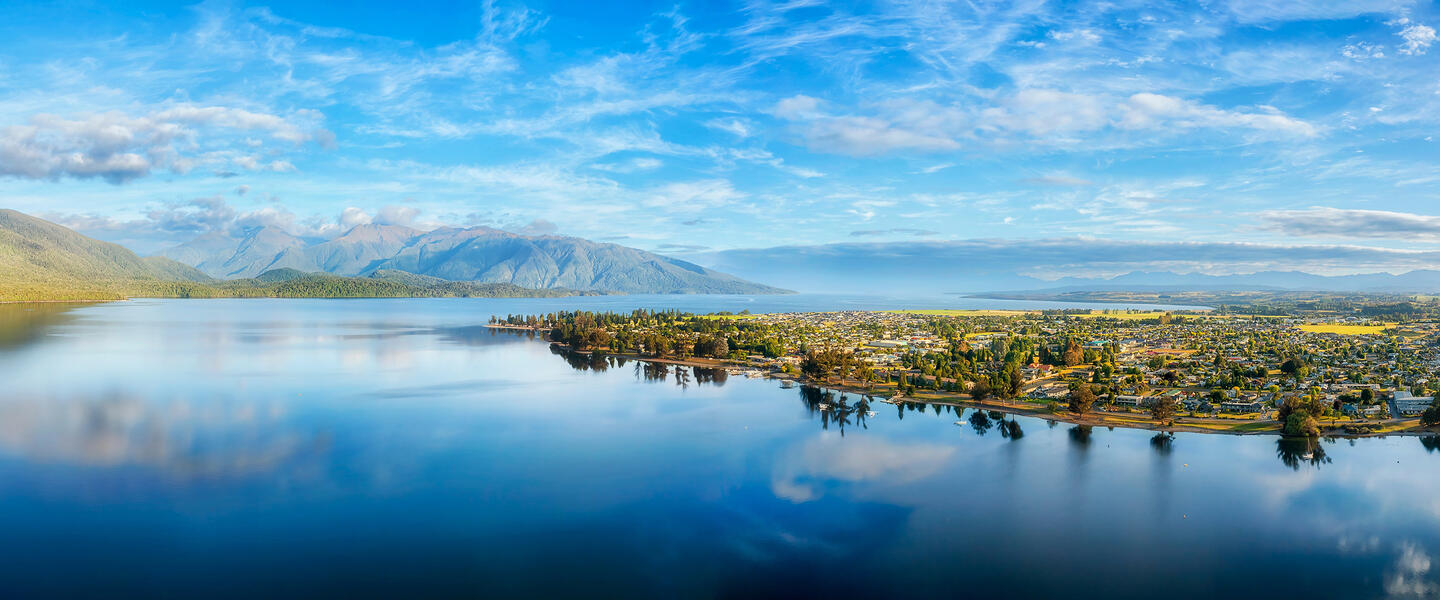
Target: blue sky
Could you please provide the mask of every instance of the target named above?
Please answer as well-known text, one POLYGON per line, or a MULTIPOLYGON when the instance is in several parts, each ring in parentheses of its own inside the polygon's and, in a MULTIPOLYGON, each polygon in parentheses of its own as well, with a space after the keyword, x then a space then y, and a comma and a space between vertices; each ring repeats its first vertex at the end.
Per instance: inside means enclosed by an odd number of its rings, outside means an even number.
POLYGON ((1028 241, 1123 248, 1126 241, 1179 246, 1162 261, 1054 262, 1017 267, 1029 275, 1110 274, 1143 267, 1224 273, 1284 266, 1331 273, 1424 267, 1439 245, 1440 10, 1434 2, 1316 1, 1206 3, 890 2, 844 4, 794 1, 737 3, 464 2, 335 7, 331 4, 8 3, 0 12, 0 203, 148 252, 206 233, 269 223, 323 238, 362 222, 495 227, 534 233, 559 232, 707 261, 739 249, 837 244, 858 256, 899 245, 975 247, 973 240, 995 240, 1023 255, 1028 241))

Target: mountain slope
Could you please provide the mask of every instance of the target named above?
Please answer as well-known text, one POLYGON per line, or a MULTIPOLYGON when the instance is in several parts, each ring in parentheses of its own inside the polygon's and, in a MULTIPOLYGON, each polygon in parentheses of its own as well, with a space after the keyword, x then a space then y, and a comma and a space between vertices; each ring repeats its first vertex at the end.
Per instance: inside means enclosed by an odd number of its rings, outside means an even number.
POLYGON ((534 288, 567 288, 642 293, 775 293, 783 290, 750 282, 686 262, 627 247, 564 236, 525 236, 487 228, 458 229, 442 228, 420 236, 394 257, 376 264, 371 270, 390 269, 454 280, 507 283, 534 288))
POLYGON ((145 260, 122 246, 89 238, 62 226, 8 209, 0 209, 0 281, 105 280, 120 279, 191 279, 196 276, 204 277, 193 269, 167 260, 145 260))
POLYGON ((0 301, 77 299, 90 300, 119 299, 136 290, 148 290, 176 296, 180 289, 211 278, 190 267, 164 258, 141 258, 122 246, 89 238, 59 225, 11 210, 0 209, 0 301))
MULTIPOLYGON (((418 275, 379 271, 368 277, 307 273, 288 268, 274 269, 257 274, 257 278, 216 281, 193 267, 162 257, 140 258, 126 248, 87 237, 59 225, 10 210, 0 209, 0 301, 112 300, 130 297, 172 297, 195 298, 234 297, 358 297, 555 297, 585 294, 567 289, 532 290, 505 283, 455 282, 418 275)), ((277 247, 287 246, 285 238, 272 232, 259 231, 247 242, 234 244, 238 257, 274 262, 275 257, 256 257, 253 250, 267 244, 277 247)), ((359 232, 362 243, 385 243, 387 232, 359 232)), ((200 241, 213 247, 229 247, 228 243, 213 238, 200 241)), ((363 254, 349 256, 356 260, 367 260, 363 254)))
POLYGON ((786 292, 685 262, 622 246, 563 236, 526 236, 483 227, 463 229, 444 227, 427 233, 396 225, 359 225, 338 238, 315 243, 264 228, 248 231, 237 241, 208 235, 161 253, 220 278, 251 277, 279 268, 344 275, 367 275, 383 271, 400 271, 452 281, 511 284, 527 288, 561 288, 633 293, 777 293, 786 292))

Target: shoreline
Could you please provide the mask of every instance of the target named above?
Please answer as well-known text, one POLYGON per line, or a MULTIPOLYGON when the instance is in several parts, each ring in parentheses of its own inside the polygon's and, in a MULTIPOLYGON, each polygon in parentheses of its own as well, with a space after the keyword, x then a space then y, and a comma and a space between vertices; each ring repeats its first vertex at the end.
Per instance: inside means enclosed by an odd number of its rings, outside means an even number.
MULTIPOLYGON (((886 395, 885 391, 864 388, 847 382, 819 382, 800 376, 767 371, 748 365, 721 359, 678 359, 651 357, 634 354, 601 353, 605 356, 646 362, 705 368, 717 368, 761 371, 764 379, 792 382, 824 389, 867 396, 892 405, 908 403, 927 404, 978 409, 1079 425, 1121 428, 1169 433, 1188 433, 1242 436, 1282 436, 1279 422, 1232 419, 1210 419, 1183 421, 1184 417, 1178 417, 1174 424, 1167 427, 1153 421, 1147 413, 1092 412, 1080 417, 1066 410, 1054 412, 1033 403, 1018 403, 1001 401, 977 400, 950 392, 924 392, 916 396, 900 396, 886 395), (1259 424, 1264 427, 1251 431, 1238 431, 1213 427, 1232 427, 1247 423, 1259 424)), ((1393 436, 1407 436, 1416 437, 1440 434, 1436 429, 1419 428, 1418 419, 1401 419, 1365 424, 1381 428, 1398 426, 1404 429, 1366 433, 1350 433, 1339 427, 1322 428, 1318 438, 1359 438, 1393 436)), ((545 329, 526 326, 488 325, 493 328, 537 331, 545 329)), ((561 347, 580 354, 593 355, 593 351, 575 350, 564 344, 541 340, 545 343, 561 347)))

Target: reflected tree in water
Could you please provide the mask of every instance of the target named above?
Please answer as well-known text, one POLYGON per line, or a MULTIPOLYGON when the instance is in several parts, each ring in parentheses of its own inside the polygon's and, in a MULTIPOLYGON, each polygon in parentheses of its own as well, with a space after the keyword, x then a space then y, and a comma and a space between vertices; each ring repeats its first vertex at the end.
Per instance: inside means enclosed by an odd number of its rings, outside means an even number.
POLYGON ((719 387, 723 387, 728 380, 729 372, 722 368, 692 367, 691 370, 697 384, 710 384, 719 387))
POLYGON ((1426 450, 1430 452, 1434 452, 1440 449, 1440 436, 1434 435, 1429 436, 1423 436, 1419 438, 1421 443, 1426 450))
POLYGON ((823 429, 828 431, 833 423, 844 437, 846 428, 857 424, 868 430, 865 420, 869 405, 869 399, 864 397, 852 407, 849 397, 843 393, 836 396, 835 392, 821 388, 802 385, 799 389, 802 402, 805 406, 808 414, 819 417, 823 429))
POLYGON ((1068 437, 1072 444, 1081 449, 1088 449, 1092 440, 1093 427, 1089 425, 1075 425, 1068 430, 1068 437))
POLYGON ((1150 438, 1150 443, 1152 447, 1158 455, 1167 456, 1171 454, 1173 450, 1173 445, 1175 437, 1174 434, 1167 432, 1160 432, 1150 438))
POLYGON ((975 410, 971 415, 969 419, 971 425, 976 434, 983 436, 994 426, 985 411, 979 410, 975 410))
POLYGON ((1007 419, 1002 415, 999 428, 1002 437, 1014 441, 1022 438, 1024 434, 1018 421, 1012 417, 1007 419))
POLYGON ((1332 461, 1327 455, 1319 439, 1307 437, 1281 437, 1277 442, 1276 455, 1284 464, 1297 472, 1304 463, 1317 468, 1324 464, 1328 464, 1332 461))
POLYGON ((657 383, 667 381, 669 374, 669 365, 664 363, 660 363, 644 361, 639 361, 636 368, 639 369, 641 377, 644 381, 657 383))
POLYGON ((582 371, 606 372, 613 364, 607 355, 597 352, 592 353, 575 351, 560 345, 553 344, 548 347, 552 354, 562 357, 571 368, 582 371))

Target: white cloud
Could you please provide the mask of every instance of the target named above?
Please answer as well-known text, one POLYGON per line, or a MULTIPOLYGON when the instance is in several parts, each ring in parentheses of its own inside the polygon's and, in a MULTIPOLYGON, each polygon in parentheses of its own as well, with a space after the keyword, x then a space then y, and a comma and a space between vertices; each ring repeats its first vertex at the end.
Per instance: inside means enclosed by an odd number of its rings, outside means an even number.
POLYGON ((736 190, 730 181, 723 179, 669 183, 654 190, 644 202, 649 206, 663 207, 680 212, 691 212, 728 205, 746 197, 744 193, 736 190))
POLYGON ((1434 28, 1419 24, 1410 24, 1397 33, 1404 41, 1399 50, 1400 54, 1411 55, 1423 55, 1437 39, 1437 34, 1434 28))
POLYGON ((822 116, 820 109, 821 103, 819 99, 803 95, 797 95, 783 99, 776 104, 771 113, 780 118, 790 120, 802 120, 816 118, 822 116))
POLYGON ((372 222, 377 224, 386 225, 413 226, 420 213, 420 209, 410 206, 387 205, 382 207, 374 217, 372 222))
POLYGON ((1059 41, 1075 41, 1086 44, 1094 44, 1099 42, 1102 38, 1097 33, 1089 29, 1079 29, 1068 31, 1051 31, 1046 35, 1051 39, 1059 41))
POLYGON ((712 119, 704 123, 707 127, 732 134, 738 138, 747 138, 754 134, 754 125, 745 119, 737 118, 733 118, 712 119))
MULTIPOLYGON (((0 129, 0 174, 35 179, 100 178, 117 184, 147 175, 154 169, 167 169, 181 174, 197 164, 232 163, 252 170, 260 167, 255 157, 243 156, 227 159, 230 154, 227 149, 240 143, 233 135, 238 132, 265 131, 274 139, 295 144, 311 139, 313 135, 296 123, 275 115, 217 106, 180 105, 139 116, 132 116, 116 111, 66 118, 50 114, 35 114, 25 125, 13 125, 0 129)), ((267 165, 270 170, 289 171, 295 169, 288 161, 276 160, 267 165)), ((318 116, 306 114, 301 119, 318 122, 318 116)))
POLYGON ((1024 132, 1031 135, 1042 136, 1058 133, 1068 133, 1097 130, 1106 124, 1105 109, 1097 99, 1084 95, 1044 89, 1025 89, 1004 100, 1001 106, 985 110, 982 114, 986 126, 1024 132))
POLYGON ((884 119, 869 117, 846 116, 821 119, 814 121, 801 130, 811 150, 860 156, 873 156, 900 150, 937 151, 959 149, 959 144, 953 139, 903 127, 884 119))
POLYGON ((1131 96, 1121 108, 1119 125, 1124 128, 1135 129, 1174 128, 1190 129, 1195 128, 1235 128, 1303 137, 1312 137, 1319 134, 1319 129, 1312 124, 1289 117, 1273 109, 1266 109, 1259 112, 1230 111, 1184 99, 1152 93, 1140 93, 1131 96))
POLYGON ((1384 57, 1384 46, 1380 45, 1372 44, 1363 41, 1347 45, 1342 48, 1342 53, 1345 57, 1357 60, 1375 59, 1384 57))
POLYGON ((1395 238, 1440 240, 1440 216, 1436 216, 1390 211, 1374 210, 1343 209, 1327 207, 1317 207, 1301 210, 1271 210, 1258 213, 1266 228, 1294 236, 1391 239, 1395 238))

